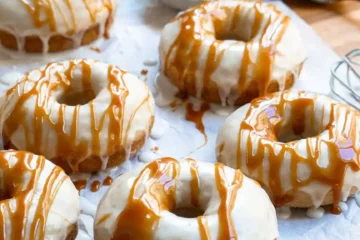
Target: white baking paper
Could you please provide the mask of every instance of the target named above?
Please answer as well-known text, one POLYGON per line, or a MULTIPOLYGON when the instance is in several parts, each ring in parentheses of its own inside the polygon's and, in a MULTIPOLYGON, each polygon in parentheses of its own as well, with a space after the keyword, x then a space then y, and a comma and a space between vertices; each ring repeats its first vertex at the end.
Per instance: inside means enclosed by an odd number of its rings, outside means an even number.
MULTIPOLYGON (((153 91, 154 96, 158 96, 159 92, 154 83, 158 73, 158 44, 163 26, 175 16, 178 12, 162 5, 158 0, 121 0, 111 38, 107 40, 101 40, 93 45, 98 46, 101 50, 100 54, 86 47, 73 51, 53 55, 32 57, 10 53, 11 59, 7 53, 0 53, 0 74, 2 82, 2 89, 11 84, 20 73, 47 63, 47 62, 78 58, 91 58, 118 65, 144 79, 153 91), (145 77, 139 73, 144 69, 149 71, 145 77)), ((168 156, 177 158, 192 157, 200 161, 215 162, 215 141, 217 133, 225 118, 210 112, 206 113, 203 120, 208 138, 208 143, 204 147, 204 136, 195 128, 194 124, 184 119, 184 110, 183 105, 173 113, 170 108, 156 108, 156 124, 151 137, 139 154, 134 159, 127 161, 119 168, 106 171, 90 177, 87 189, 81 191, 81 203, 82 213, 79 221, 81 230, 77 239, 82 240, 93 239, 93 218, 96 211, 96 207, 107 188, 102 186, 99 191, 94 193, 89 190, 89 185, 96 179, 102 180, 109 174, 115 177, 137 165, 143 164, 137 159, 146 160, 153 158, 168 156), (156 146, 159 150, 153 151, 156 146)), ((286 240, 309 239, 314 240, 331 239, 360 239, 360 209, 352 198, 347 204, 348 210, 340 215, 332 215, 327 212, 324 217, 317 219, 306 218, 304 210, 294 210, 291 218, 287 220, 279 220, 280 240, 286 240)), ((290 16, 301 31, 304 40, 308 50, 308 57, 300 77, 293 88, 325 94, 329 93, 330 66, 340 59, 318 36, 309 26, 280 1, 272 2, 290 16)))

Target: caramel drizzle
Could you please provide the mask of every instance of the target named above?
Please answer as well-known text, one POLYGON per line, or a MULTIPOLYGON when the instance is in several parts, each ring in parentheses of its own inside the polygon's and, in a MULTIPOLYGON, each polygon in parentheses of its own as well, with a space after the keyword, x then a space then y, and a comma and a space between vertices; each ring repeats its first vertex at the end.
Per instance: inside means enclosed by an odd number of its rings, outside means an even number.
POLYGON ((75 67, 80 65, 82 68, 82 83, 87 94, 93 95, 94 93, 91 87, 91 68, 89 64, 86 60, 80 61, 70 61, 69 67, 65 70, 63 75, 57 71, 57 82, 50 81, 50 75, 54 68, 58 67, 58 64, 49 64, 45 69, 41 71, 41 75, 38 81, 33 81, 27 78, 10 89, 6 93, 10 99, 13 93, 18 96, 18 101, 11 113, 5 121, 5 135, 9 140, 14 133, 19 127, 24 126, 25 136, 30 136, 32 130, 34 141, 30 137, 26 137, 26 149, 38 154, 43 154, 43 122, 45 122, 57 132, 57 142, 55 150, 57 154, 56 159, 50 159, 56 163, 66 160, 74 172, 78 172, 81 161, 92 155, 100 156, 100 136, 105 124, 105 119, 108 118, 108 137, 107 154, 110 155, 114 154, 120 146, 129 145, 127 138, 136 112, 145 104, 150 97, 149 92, 142 102, 131 115, 126 129, 123 129, 124 125, 124 109, 129 92, 123 77, 128 73, 112 65, 108 66, 108 84, 107 88, 111 95, 111 101, 108 107, 98 120, 96 119, 95 112, 96 107, 95 102, 89 101, 91 120, 91 134, 92 138, 88 140, 77 141, 78 128, 80 105, 75 106, 74 109, 70 132, 65 132, 65 110, 68 106, 64 104, 60 104, 59 113, 57 122, 52 122, 50 118, 50 113, 45 111, 52 90, 61 87, 66 89, 70 88, 75 67), (26 128, 27 122, 23 108, 24 103, 33 96, 36 96, 37 102, 32 120, 32 129, 26 128), (24 91, 24 85, 30 83, 34 85, 29 91, 24 91), (46 94, 40 92, 45 88, 46 94))
MULTIPOLYGON (((243 179, 242 173, 238 170, 235 171, 234 178, 231 184, 227 183, 223 164, 217 163, 215 166, 215 178, 216 186, 218 190, 220 199, 220 203, 218 211, 219 224, 219 228, 218 239, 237 239, 237 234, 234 227, 231 215, 232 210, 234 206, 237 195, 237 191, 241 188, 243 179)), ((195 160, 191 159, 187 159, 190 166, 190 172, 192 177, 190 182, 191 196, 191 202, 193 206, 197 208, 200 207, 199 202, 200 188, 198 168, 195 160)), ((197 219, 199 226, 200 236, 202 240, 207 240, 211 239, 210 233, 207 220, 205 216, 198 216, 197 219)))
MULTIPOLYGON (((213 3, 206 3, 185 12, 172 21, 180 20, 180 32, 166 54, 164 62, 164 72, 166 76, 170 77, 183 95, 189 95, 203 96, 209 94, 209 83, 216 84, 212 76, 219 65, 228 48, 222 45, 223 41, 214 39, 214 34, 221 34, 223 30, 223 22, 220 20, 222 15, 227 16, 233 16, 231 23, 232 24, 231 31, 236 28, 236 22, 242 18, 240 4, 235 7, 231 7, 222 5, 218 2, 213 3), (200 55, 200 51, 203 41, 209 41, 214 40, 209 49, 202 78, 203 87, 200 93, 196 92, 197 73, 199 64, 200 55), (214 28, 214 32, 208 31, 202 28, 203 21, 211 17, 214 28), (233 15, 228 13, 233 11, 233 15)), ((238 93, 239 99, 243 95, 250 86, 245 85, 248 75, 250 74, 256 83, 257 93, 261 96, 267 93, 267 88, 272 79, 272 67, 277 44, 281 41, 282 37, 290 22, 290 18, 281 14, 275 7, 271 6, 264 7, 262 3, 254 4, 255 18, 252 28, 251 40, 247 42, 238 41, 236 44, 244 45, 244 49, 243 58, 240 64, 239 78, 238 83, 238 93), (256 37, 260 34, 258 57, 255 63, 250 60, 250 51, 252 50, 256 37), (264 15, 271 10, 271 16, 260 33, 264 15), (252 74, 248 73, 252 68, 252 74), (254 65, 255 67, 249 68, 254 65)), ((227 102, 227 98, 220 100, 227 102)), ((221 95, 218 90, 219 97, 222 98, 221 95)), ((237 34, 230 32, 233 36, 237 34)), ((251 85, 255 85, 252 81, 251 85)))
POLYGON ((96 18, 97 14, 101 12, 105 9, 107 9, 109 16, 106 21, 105 24, 105 29, 104 34, 105 38, 109 38, 109 30, 111 25, 113 21, 114 15, 114 8, 111 0, 98 0, 97 4, 95 4, 93 0, 83 0, 83 2, 85 5, 88 11, 93 24, 96 24, 96 18), (103 3, 100 6, 99 2, 103 3))
POLYGON ((25 239, 45 239, 45 227, 50 208, 56 196, 59 189, 65 180, 68 178, 64 173, 61 178, 62 169, 58 167, 54 167, 46 180, 41 194, 38 199, 34 199, 34 192, 37 184, 44 169, 45 163, 44 157, 40 156, 35 156, 26 152, 16 151, 0 152, 0 159, 3 176, 4 185, 2 191, 6 193, 2 197, 2 201, 0 201, 0 239, 8 239, 12 240, 25 239), (31 220, 29 213, 31 207, 33 207, 37 201, 35 214, 31 220), (25 173, 29 178, 29 182, 25 186, 23 177, 25 173), (9 163, 12 159, 16 159, 16 163, 10 167, 9 163), (11 205, 9 201, 14 201, 11 205), (11 197, 11 200, 6 199, 11 197), (6 222, 11 224, 5 224, 6 222))
MULTIPOLYGON (((112 239, 153 239, 156 230, 158 226, 161 211, 173 211, 176 207, 176 182, 180 174, 180 163, 174 159, 170 158, 163 158, 152 162, 146 166, 135 180, 133 185, 130 191, 126 206, 117 218, 112 239)), ((242 187, 243 176, 240 170, 236 170, 231 184, 227 182, 223 163, 217 163, 215 166, 215 180, 220 199, 220 203, 218 211, 219 229, 218 239, 237 239, 237 234, 233 222, 231 214, 234 206, 238 190, 242 187)), ((199 203, 200 189, 199 174, 197 165, 195 159, 187 159, 190 169, 192 179, 190 183, 191 195, 191 202, 194 207, 200 207, 199 203)), ((199 216, 197 219, 199 226, 199 233, 202 240, 209 240, 211 237, 206 216, 199 216)), ((101 224, 111 216, 110 212, 101 217, 97 224, 101 224)))
POLYGON ((208 223, 207 219, 203 216, 198 216, 197 219, 199 227, 200 236, 201 240, 211 240, 211 235, 209 230, 208 223))
POLYGON ((53 1, 47 0, 33 0, 33 7, 28 1, 24 0, 20 0, 26 8, 33 20, 34 24, 36 28, 40 28, 46 25, 48 25, 51 31, 55 32, 57 28, 56 23, 55 17, 54 10, 51 3, 53 1), (44 20, 43 17, 42 13, 45 13, 46 17, 44 20))
POLYGON ((96 192, 100 189, 101 185, 101 182, 97 180, 96 180, 92 182, 90 190, 92 191, 90 192, 96 192))
MULTIPOLYGON (((290 22, 290 18, 286 16, 285 17, 280 14, 279 13, 272 24, 271 17, 267 22, 260 41, 260 46, 257 61, 255 64, 254 77, 257 83, 258 90, 259 96, 264 96, 267 92, 267 88, 271 80, 273 62, 276 49, 276 45, 279 43, 283 36, 287 27, 290 22)), ((256 12, 256 18, 258 19, 263 17, 266 12, 261 12, 260 3, 257 3, 255 6, 256 12)), ((244 64, 248 66, 249 62, 245 62, 244 64)))
MULTIPOLYGON (((148 103, 151 96, 150 91, 149 89, 148 89, 146 97, 143 100, 135 109, 130 116, 129 121, 129 122, 133 122, 134 119, 139 110, 147 103, 148 103)), ((128 144, 127 139, 128 141, 128 135, 130 131, 131 124, 129 124, 126 129, 125 138, 125 144, 123 145, 127 146, 128 144)))
POLYGON ((205 8, 201 7, 198 11, 192 10, 188 11, 181 15, 180 22, 180 32, 167 53, 165 60, 165 65, 164 72, 166 76, 173 76, 173 71, 177 71, 179 75, 175 80, 175 85, 180 89, 181 94, 186 95, 188 94, 188 88, 193 87, 191 88, 196 89, 196 77, 195 72, 198 67, 198 63, 197 59, 200 52, 203 36, 202 28, 198 25, 196 20, 198 19, 206 13, 205 8), (174 50, 175 52, 174 57, 172 57, 174 50))
POLYGON ((83 189, 85 189, 87 185, 88 180, 86 179, 80 179, 82 180, 75 181, 74 184, 77 190, 80 191, 83 189))
POLYGON ((113 182, 113 180, 111 176, 108 176, 104 179, 103 184, 105 186, 110 186, 113 182))
POLYGON ((206 142, 202 145, 204 146, 207 143, 208 139, 202 119, 206 111, 210 109, 210 105, 206 103, 202 103, 200 109, 198 110, 194 110, 193 105, 194 104, 189 102, 187 103, 186 104, 186 113, 185 118, 186 120, 194 123, 196 127, 204 137, 205 141, 206 142))
POLYGON ((83 0, 83 2, 87 9, 90 17, 93 23, 95 24, 96 22, 96 16, 106 8, 110 14, 112 13, 113 9, 113 8, 111 0, 97 0, 95 4, 93 0, 83 0), (102 4, 99 4, 100 3, 102 4))
MULTIPOLYGON (((276 134, 279 130, 282 123, 286 106, 290 107, 291 111, 291 120, 293 132, 298 135, 302 134, 305 129, 305 122, 306 117, 305 112, 306 107, 310 108, 311 115, 311 122, 314 122, 315 111, 314 100, 312 96, 308 96, 303 92, 299 92, 297 97, 293 99, 285 99, 289 91, 279 95, 280 103, 271 103, 273 95, 268 96, 254 100, 244 120, 240 125, 238 134, 237 161, 238 168, 245 163, 251 176, 255 170, 263 171, 263 163, 266 152, 269 164, 268 186, 263 181, 263 176, 261 173, 256 179, 267 189, 271 196, 275 205, 280 206, 293 200, 293 196, 298 192, 299 188, 303 187, 314 181, 320 182, 326 185, 331 186, 333 194, 333 213, 340 213, 339 203, 341 199, 341 191, 343 184, 346 171, 349 167, 354 171, 360 171, 359 155, 360 149, 355 147, 356 135, 356 120, 359 116, 358 113, 343 105, 336 103, 331 103, 330 119, 328 124, 321 131, 329 130, 329 141, 318 136, 312 137, 306 139, 307 157, 301 155, 296 151, 297 141, 291 141, 287 143, 278 143, 276 134), (282 188, 282 183, 280 173, 281 167, 286 154, 290 154, 291 158, 290 168, 292 188, 291 192, 284 192, 282 188), (327 167, 318 165, 321 154, 321 144, 327 145, 329 152, 329 164, 327 167), (311 169, 310 175, 305 181, 298 178, 298 167, 300 163, 305 164, 311 169), (339 129, 336 125, 341 116, 340 109, 346 109, 346 117, 343 129, 339 129), (241 143, 245 133, 246 132, 250 133, 246 139, 246 145, 245 149, 241 149, 241 143), (260 136, 256 142, 252 142, 251 135, 255 135, 260 136), (280 151, 276 154, 274 144, 280 144, 280 151), (249 122, 256 116, 256 123, 254 126, 249 122), (257 145, 257 152, 253 152, 253 145, 257 145), (261 110, 259 108, 265 105, 266 109, 261 110), (245 153, 245 159, 243 159, 241 153, 245 153), (353 115, 350 120, 350 111, 353 115)), ((322 114, 322 120, 325 114, 322 114)))
MULTIPOLYGON (((38 29, 47 25, 49 26, 50 31, 55 32, 57 31, 57 22, 55 16, 55 12, 59 11, 62 19, 65 23, 67 27, 67 34, 72 35, 78 31, 78 27, 77 24, 74 10, 73 5, 70 0, 64 0, 67 9, 62 9, 56 1, 52 0, 32 0, 30 4, 28 0, 20 0, 33 19, 34 26, 38 29), (69 20, 63 10, 69 11, 71 14, 71 20, 69 20), (43 17, 45 12, 45 18, 43 17)), ((99 0, 95 1, 83 0, 83 2, 88 12, 93 25, 97 24, 97 14, 107 9, 109 16, 105 24, 105 31, 104 35, 108 36, 108 30, 111 24, 110 24, 112 20, 108 20, 113 18, 113 5, 111 0, 99 0)))
POLYGON ((199 188, 199 182, 198 169, 196 161, 193 159, 187 159, 188 164, 189 162, 191 176, 192 178, 190 183, 191 195, 191 202, 194 207, 198 208, 199 206, 199 193, 200 195, 199 188))
POLYGON ((114 213, 109 213, 105 214, 100 218, 96 224, 99 225, 103 223, 108 219, 109 219, 109 217, 114 213))
MULTIPOLYGON (((188 163, 190 167, 191 179, 190 185, 191 193, 191 202, 193 206, 193 207, 198 208, 200 207, 199 200, 200 191, 199 178, 198 167, 196 161, 193 159, 187 159, 188 163)), ((208 224, 207 220, 205 216, 199 216, 198 215, 197 220, 199 227, 200 236, 202 240, 206 240, 211 239, 211 236, 209 231, 208 224)))
POLYGON ((237 195, 237 191, 241 188, 243 179, 242 173, 238 170, 235 171, 234 178, 231 184, 226 181, 226 177, 224 167, 224 165, 220 163, 216 163, 215 168, 215 172, 216 186, 218 190, 221 199, 219 208, 218 212, 219 222, 219 232, 218 239, 237 239, 237 234, 233 222, 231 215, 232 210, 234 206, 237 195))
POLYGON ((176 198, 175 194, 176 186, 176 180, 178 179, 180 172, 180 167, 179 162, 171 158, 164 158, 155 161, 147 165, 136 179, 130 192, 126 206, 117 218, 112 239, 153 239, 154 235, 154 230, 157 229, 161 211, 166 210, 171 211, 175 209, 176 205, 176 198), (140 188, 142 192, 138 192, 140 188))

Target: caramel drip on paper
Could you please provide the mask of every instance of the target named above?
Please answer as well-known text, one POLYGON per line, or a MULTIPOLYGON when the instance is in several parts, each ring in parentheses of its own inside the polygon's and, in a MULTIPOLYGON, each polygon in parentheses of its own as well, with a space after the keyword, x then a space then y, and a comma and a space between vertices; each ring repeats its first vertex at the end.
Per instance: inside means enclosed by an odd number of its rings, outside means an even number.
MULTIPOLYGON (((291 109, 290 120, 291 128, 295 135, 300 136, 305 130, 305 121, 308 120, 313 127, 315 119, 315 100, 312 95, 307 95, 303 92, 299 92, 298 96, 287 99, 289 91, 279 95, 280 100, 279 103, 271 103, 273 95, 268 96, 254 100, 251 105, 243 122, 241 122, 238 134, 237 153, 237 167, 246 165, 250 176, 254 176, 254 171, 264 171, 263 166, 265 155, 269 163, 268 186, 263 181, 263 175, 261 174, 255 179, 265 186, 272 198, 275 205, 280 206, 293 200, 293 196, 298 192, 299 188, 303 187, 315 181, 320 182, 331 187, 333 195, 333 213, 340 213, 339 203, 341 199, 341 190, 343 185, 345 174, 348 168, 354 171, 360 171, 359 153, 360 151, 355 145, 356 137, 356 119, 359 115, 348 107, 337 103, 331 103, 330 117, 329 123, 318 132, 329 131, 329 140, 319 136, 309 137, 305 139, 306 145, 307 156, 302 156, 297 150, 297 141, 292 141, 284 143, 277 142, 277 135, 281 129, 285 114, 285 109, 291 109), (290 172, 292 187, 291 192, 284 192, 280 173, 281 167, 285 158, 290 159, 290 172), (305 164, 310 170, 310 175, 307 179, 303 180, 298 177, 298 168, 300 164, 305 164), (328 159, 329 163, 326 167, 317 162, 321 157, 323 151, 320 146, 327 146, 328 150, 328 159), (342 130, 336 124, 343 115, 340 113, 340 109, 346 109, 345 122, 342 130), (251 135, 255 135, 259 137, 256 141, 252 141, 251 135), (280 145, 280 150, 275 153, 275 145, 280 145), (241 148, 241 142, 246 141, 246 145, 244 149, 241 148), (254 118, 256 115, 255 124, 250 123, 254 118)), ((320 122, 324 122, 324 115, 322 113, 320 122)))
POLYGON ((87 179, 80 179, 82 180, 75 181, 74 184, 77 190, 80 191, 83 189, 85 189, 87 185, 87 181, 88 183, 87 179))
POLYGON ((19 83, 6 92, 8 98, 18 97, 17 103, 6 120, 4 125, 5 135, 9 140, 18 128, 24 127, 25 136, 33 136, 33 139, 26 137, 26 150, 39 154, 43 154, 44 145, 43 138, 45 133, 43 127, 44 122, 56 131, 57 135, 57 140, 54 144, 57 157, 53 162, 67 161, 73 172, 79 171, 79 165, 83 160, 92 155, 99 156, 101 143, 100 137, 107 123, 108 131, 108 140, 106 149, 109 156, 115 153, 122 146, 127 149, 129 144, 132 144, 127 141, 132 123, 136 114, 148 101, 151 95, 149 91, 143 100, 130 115, 126 126, 124 120, 124 109, 129 92, 124 80, 124 76, 128 73, 112 65, 108 66, 107 81, 107 88, 111 97, 110 103, 104 111, 98 114, 96 101, 91 100, 88 104, 90 110, 91 138, 79 140, 77 136, 79 132, 79 114, 83 106, 78 104, 75 106, 71 106, 64 104, 60 104, 57 121, 53 121, 50 117, 50 113, 46 110, 50 101, 51 91, 55 90, 59 88, 65 89, 65 93, 71 92, 71 83, 74 69, 80 66, 82 70, 82 84, 84 94, 92 98, 97 96, 92 87, 91 72, 91 65, 86 60, 72 61, 63 73, 56 71, 57 81, 50 80, 55 67, 56 68, 60 66, 57 64, 50 64, 43 70, 39 70, 41 75, 37 81, 30 80, 29 75, 25 81, 19 83), (24 103, 32 98, 36 99, 35 110, 32 119, 32 129, 25 128, 28 122, 23 107, 24 103), (65 113, 69 115, 69 111, 72 116, 71 127, 65 126, 65 113), (25 92, 24 87, 25 83, 34 86, 25 92), (70 127, 70 131, 65 129, 70 127))
POLYGON ((35 198, 35 190, 40 179, 40 175, 44 174, 45 161, 44 157, 34 155, 30 153, 18 151, 0 152, 0 158, 1 168, 3 175, 3 186, 1 190, 2 200, 0 203, 0 239, 18 240, 19 239, 45 239, 45 228, 48 215, 50 209, 59 189, 63 183, 68 177, 64 174, 61 168, 55 166, 46 178, 41 194, 35 198), (35 208, 35 215, 29 216, 30 208, 35 208), (29 180, 28 182, 24 181, 24 174, 29 180), (9 222, 12 224, 4 224, 9 222), (34 205, 36 201, 36 207, 34 205))
POLYGON ((204 146, 207 142, 208 138, 206 134, 205 129, 203 122, 203 117, 206 111, 210 109, 210 105, 206 103, 202 103, 200 109, 198 110, 194 110, 194 107, 192 103, 188 102, 187 104, 186 102, 186 112, 185 119, 188 121, 195 123, 196 128, 197 128, 204 137, 205 139, 205 141, 204 146))
MULTIPOLYGON (((58 28, 56 18, 55 16, 61 16, 62 20, 66 25, 67 29, 67 34, 72 35, 79 31, 76 20, 76 13, 71 0, 64 0, 65 9, 61 7, 59 2, 55 0, 34 0, 30 1, 24 0, 20 0, 24 6, 31 16, 33 20, 34 26, 37 28, 41 28, 45 26, 49 26, 50 31, 56 32, 58 28), (70 12, 70 20, 67 13, 67 12, 70 12), (55 13, 59 12, 59 14, 55 13)), ((108 20, 106 21, 105 28, 105 35, 108 35, 108 31, 112 21, 113 15, 113 5, 111 0, 99 0, 93 1, 87 0, 83 0, 83 4, 84 4, 88 12, 93 25, 97 25, 97 14, 101 13, 106 9, 109 14, 108 20)))
POLYGON ((201 96, 213 94, 210 90, 210 85, 216 86, 218 97, 227 104, 227 96, 220 92, 217 82, 221 80, 214 78, 214 72, 218 69, 223 58, 226 53, 234 45, 244 46, 243 57, 241 62, 239 62, 239 77, 237 90, 237 96, 240 98, 249 91, 256 90, 256 95, 261 96, 268 92, 268 87, 272 80, 272 67, 274 59, 276 47, 281 40, 290 22, 290 18, 284 15, 273 6, 266 6, 261 3, 256 3, 253 8, 254 14, 254 21, 251 27, 252 31, 248 41, 237 40, 229 46, 225 43, 223 39, 241 38, 236 32, 237 23, 246 17, 242 12, 242 6, 240 2, 237 6, 227 6, 217 2, 205 3, 189 10, 181 14, 172 21, 179 21, 180 30, 178 35, 166 53, 164 61, 164 72, 179 89, 181 94, 185 95, 201 96), (204 60, 203 72, 199 75, 199 67, 201 55, 201 49, 206 45, 210 45, 205 62, 204 60), (259 46, 258 52, 255 61, 250 58, 250 53, 253 52, 253 48, 259 46), (213 30, 203 27, 205 23, 213 26, 213 30), (231 25, 230 30, 227 30, 227 21, 231 25), (247 81, 250 75, 252 81, 247 81), (270 15, 267 20, 263 18, 270 15))
POLYGON ((111 176, 108 176, 104 179, 103 184, 105 186, 110 186, 113 182, 113 180, 111 176))
POLYGON ((96 180, 92 182, 90 190, 93 192, 97 192, 100 188, 101 186, 101 182, 97 180, 96 180))

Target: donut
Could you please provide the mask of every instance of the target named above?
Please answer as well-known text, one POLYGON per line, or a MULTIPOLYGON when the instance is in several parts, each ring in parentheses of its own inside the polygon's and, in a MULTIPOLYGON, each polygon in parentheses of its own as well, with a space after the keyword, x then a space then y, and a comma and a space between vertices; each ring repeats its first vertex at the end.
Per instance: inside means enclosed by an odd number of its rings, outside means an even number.
POLYGON ((239 169, 246 175, 258 181, 267 190, 275 206, 306 207, 317 207, 324 205, 333 204, 332 213, 339 213, 339 202, 343 201, 360 189, 359 155, 360 149, 359 131, 360 115, 358 111, 346 105, 337 102, 325 96, 301 91, 285 91, 285 92, 271 94, 255 99, 250 103, 240 108, 227 118, 217 137, 217 160, 228 166, 239 169))
MULTIPOLYGON (((185 10, 191 7, 199 4, 205 2, 223 1, 226 1, 226 0, 166 0, 162 0, 163 3, 172 8, 180 10, 185 10)), ((247 1, 257 1, 255 0, 244 0, 247 1)), ((239 1, 237 0, 233 0, 234 1, 239 1)), ((227 0, 228 1, 232 1, 231 0, 227 0)))
POLYGON ((22 52, 30 52, 34 53, 45 52, 58 52, 88 44, 103 36, 108 37, 109 29, 112 24, 118 0, 95 0, 91 1, 77 0, 52 0, 48 1, 40 0, 32 0, 28 1, 20 0, 13 0, 9 1, 1 1, 0 6, 0 39, 1 45, 5 48, 22 52))
MULTIPOLYGON (((196 5, 206 1, 207 0, 162 0, 163 3, 172 8, 180 10, 184 10, 188 9, 188 8, 196 5)), ((209 0, 209 2, 212 1, 216 1, 214 0, 209 0)))
POLYGON ((178 89, 180 94, 184 96, 191 95, 209 102, 225 105, 242 105, 250 101, 254 98, 272 92, 280 91, 290 88, 300 73, 306 54, 305 48, 298 31, 289 18, 279 11, 274 6, 259 2, 247 1, 215 1, 201 4, 181 13, 165 26, 161 34, 160 51, 161 73, 169 79, 178 89))
POLYGON ((103 63, 97 61, 83 59, 85 60, 74 60, 57 63, 51 63, 41 68, 30 71, 13 87, 9 88, 0 100, 0 121, 5 145, 9 148, 29 151, 42 155, 68 172, 92 172, 119 165, 130 156, 134 154, 144 145, 154 122, 154 100, 147 86, 135 76, 116 66, 103 63))
POLYGON ((0 194, 1 198, 0 205, 0 231, 1 239, 36 239, 73 240, 76 238, 78 229, 77 222, 80 213, 78 192, 69 178, 60 167, 56 166, 42 156, 35 155, 29 152, 21 151, 0 151, 1 187, 0 194))
POLYGON ((196 161, 192 159, 178 161, 172 158, 163 158, 154 161, 142 168, 138 168, 122 175, 111 185, 99 204, 95 219, 94 231, 96 240, 119 239, 154 239, 158 240, 173 239, 245 239, 274 240, 278 235, 276 213, 270 200, 263 189, 254 181, 244 176, 240 171, 229 168, 220 163, 215 164, 196 161))

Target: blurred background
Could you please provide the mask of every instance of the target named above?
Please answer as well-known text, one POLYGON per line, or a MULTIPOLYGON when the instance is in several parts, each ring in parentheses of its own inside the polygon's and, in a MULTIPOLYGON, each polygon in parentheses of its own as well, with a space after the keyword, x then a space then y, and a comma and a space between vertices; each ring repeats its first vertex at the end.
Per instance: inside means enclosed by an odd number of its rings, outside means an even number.
POLYGON ((290 7, 310 25, 314 28, 321 37, 340 55, 344 55, 353 49, 360 48, 360 1, 350 0, 342 0, 338 1, 330 0, 314 0, 312 1, 325 2, 335 2, 330 4, 321 4, 306 0, 284 0, 290 7))

